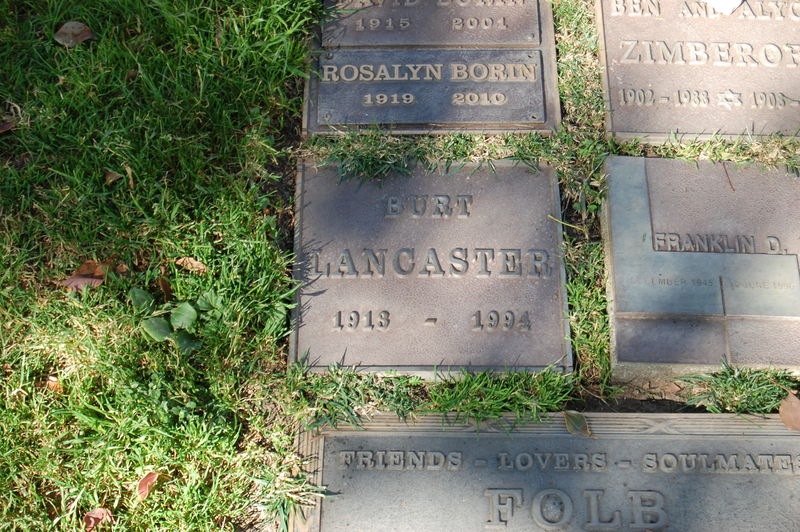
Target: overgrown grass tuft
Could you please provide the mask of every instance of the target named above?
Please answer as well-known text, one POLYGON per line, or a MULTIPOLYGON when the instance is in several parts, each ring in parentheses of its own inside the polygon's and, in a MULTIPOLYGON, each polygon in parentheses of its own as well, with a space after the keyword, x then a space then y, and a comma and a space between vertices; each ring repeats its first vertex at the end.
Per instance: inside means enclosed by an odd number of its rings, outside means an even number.
POLYGON ((740 413, 763 414, 773 413, 777 411, 781 401, 790 391, 798 388, 798 379, 785 371, 742 368, 723 364, 721 371, 708 375, 685 376, 681 380, 690 386, 690 397, 687 404, 705 407, 711 413, 740 413))
POLYGON ((297 364, 289 367, 286 391, 290 395, 281 401, 290 406, 297 420, 310 430, 323 425, 332 426, 343 424, 358 425, 375 412, 393 412, 403 419, 412 419, 417 415, 434 414, 445 415, 455 422, 481 422, 499 418, 507 413, 515 414, 517 421, 538 421, 545 412, 563 410, 575 385, 573 375, 551 370, 534 373, 517 372, 503 373, 482 372, 474 373, 465 371, 454 375, 442 375, 434 382, 424 383, 416 376, 381 376, 359 372, 351 368, 332 367, 324 374, 308 372, 305 367, 297 364))

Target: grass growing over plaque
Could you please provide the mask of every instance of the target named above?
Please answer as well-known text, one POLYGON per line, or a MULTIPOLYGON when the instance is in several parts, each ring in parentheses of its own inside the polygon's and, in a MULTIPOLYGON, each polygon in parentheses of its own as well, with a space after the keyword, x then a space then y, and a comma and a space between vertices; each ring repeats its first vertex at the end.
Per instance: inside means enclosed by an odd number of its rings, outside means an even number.
MULTIPOLYGON (((293 445, 300 426, 357 421, 380 408, 407 418, 426 413, 447 413, 462 421, 487 421, 509 411, 520 419, 537 419, 583 393, 609 394, 608 331, 598 211, 605 188, 601 162, 608 153, 751 161, 800 167, 800 146, 793 140, 720 141, 656 147, 605 140, 593 4, 583 0, 557 1, 555 9, 564 127, 555 137, 455 135, 413 138, 389 137, 380 133, 301 142, 298 135, 308 36, 319 16, 317 0, 134 2, 0 0, 0 445, 0 522, 9 530, 82 529, 84 516, 95 509, 107 509, 119 530, 232 530, 267 518, 282 524, 295 506, 311 500, 319 489, 308 483, 293 445), (379 377, 338 370, 322 377, 285 364, 286 336, 294 286, 290 280, 294 154, 300 151, 341 161, 343 176, 378 177, 416 165, 513 158, 525 164, 547 161, 559 170, 563 199, 572 343, 579 362, 577 377, 557 373, 460 376, 426 384, 412 377, 379 377), (70 19, 88 24, 95 37, 69 49, 55 42, 53 32, 70 19), (70 292, 61 282, 68 280, 85 290, 70 292)), ((777 397, 796 384, 778 373, 728 370, 696 381, 696 401, 713 411, 774 411, 777 397)))

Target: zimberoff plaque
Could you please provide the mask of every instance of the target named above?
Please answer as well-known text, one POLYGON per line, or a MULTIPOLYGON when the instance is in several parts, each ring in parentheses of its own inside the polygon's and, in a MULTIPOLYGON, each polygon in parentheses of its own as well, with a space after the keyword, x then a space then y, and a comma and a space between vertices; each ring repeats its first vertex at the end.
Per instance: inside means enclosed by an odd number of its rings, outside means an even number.
POLYGON ((704 138, 712 134, 757 136, 778 133, 796 137, 800 126, 800 3, 795 1, 776 2, 745 0, 730 14, 720 13, 703 1, 655 0, 597 0, 602 24, 601 54, 605 67, 605 93, 609 115, 607 125, 610 133, 620 138, 643 138, 655 142, 664 141, 674 137, 686 139, 704 138))
POLYGON ((349 50, 324 51, 317 55, 315 73, 311 74, 305 112, 306 132, 333 132, 354 127, 387 127, 397 133, 419 133, 460 130, 501 131, 553 131, 559 119, 558 97, 555 82, 553 55, 538 48, 523 49, 440 50, 436 49, 368 50, 349 50))
POLYGON ((612 157, 606 162, 610 183, 605 222, 614 344, 615 374, 678 374, 715 368, 724 360, 730 364, 800 368, 800 272, 797 261, 800 250, 800 182, 794 175, 757 166, 737 167, 730 163, 688 162, 664 159, 612 157))
POLYGON ((493 426, 445 425, 440 418, 424 418, 408 426, 389 416, 379 416, 362 429, 346 428, 301 436, 301 452, 308 456, 312 482, 325 487, 326 496, 314 507, 307 507, 293 517, 293 532, 413 531, 417 532, 548 531, 625 531, 730 532, 796 531, 799 524, 800 434, 787 430, 775 415, 765 418, 728 415, 682 415, 586 414, 594 439, 567 434, 560 414, 541 424, 493 426))
POLYGON ((427 174, 420 170, 411 176, 393 175, 383 183, 339 182, 336 167, 303 165, 299 172, 297 200, 296 277, 301 281, 292 346, 292 357, 322 370, 337 362, 378 372, 392 370, 431 376, 436 369, 537 369, 553 364, 568 370, 572 365, 566 316, 557 183, 552 168, 535 170, 498 161, 493 167, 469 165, 456 171, 427 174))
POLYGON ((541 42, 542 32, 538 0, 326 0, 324 5, 328 8, 329 18, 323 24, 323 48, 352 47, 403 46, 415 45, 419 46, 468 47, 516 46, 521 47, 538 46, 541 42))

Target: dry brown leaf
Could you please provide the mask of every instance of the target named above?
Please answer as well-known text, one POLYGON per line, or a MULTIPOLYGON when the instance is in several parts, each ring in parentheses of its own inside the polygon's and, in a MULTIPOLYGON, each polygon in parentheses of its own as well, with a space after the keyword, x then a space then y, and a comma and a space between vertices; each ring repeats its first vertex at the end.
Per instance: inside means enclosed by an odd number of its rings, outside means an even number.
POLYGON ((55 393, 60 394, 64 391, 62 386, 57 376, 49 376, 45 384, 48 389, 55 393))
POLYGON ((105 179, 105 184, 108 186, 123 178, 123 176, 117 173, 110 170, 107 170, 104 177, 105 179))
POLYGON ((7 133, 11 131, 16 128, 16 123, 12 120, 9 119, 7 120, 0 121, 0 134, 4 134, 7 133))
POLYGON ((157 279, 157 284, 159 289, 162 293, 165 301, 167 302, 171 301, 174 297, 173 291, 169 280, 165 277, 162 276, 157 279))
POLYGON ((779 412, 781 420, 789 430, 800 431, 800 399, 792 393, 788 393, 786 397, 781 402, 779 412))
POLYGON ((70 48, 90 39, 96 39, 96 37, 88 26, 82 22, 70 21, 60 27, 56 32, 54 36, 55 40, 66 47, 70 48))
POLYGON ((207 266, 203 263, 193 258, 189 257, 181 257, 175 261, 177 265, 191 272, 196 273, 203 274, 207 272, 207 266))
POLYGON ((71 290, 76 291, 81 291, 88 286, 97 286, 103 283, 109 263, 99 263, 95 261, 86 261, 68 278, 61 282, 71 290))
POLYGON ((143 477, 139 482, 137 492, 139 500, 145 499, 149 494, 152 488, 155 484, 160 474, 156 472, 150 472, 143 477))
POLYGON ((87 532, 91 532, 105 523, 112 524, 113 522, 113 517, 110 511, 104 508, 97 508, 84 515, 83 522, 85 526, 84 530, 87 532))

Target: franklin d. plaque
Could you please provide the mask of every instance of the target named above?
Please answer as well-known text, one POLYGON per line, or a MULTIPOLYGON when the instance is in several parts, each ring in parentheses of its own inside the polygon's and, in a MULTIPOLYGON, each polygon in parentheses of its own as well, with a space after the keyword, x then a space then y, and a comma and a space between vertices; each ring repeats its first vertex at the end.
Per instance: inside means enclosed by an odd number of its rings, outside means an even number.
POLYGON ((606 163, 610 183, 605 225, 610 292, 614 374, 623 380, 633 374, 665 377, 718 368, 721 362, 738 365, 800 368, 800 213, 800 183, 795 175, 758 166, 737 167, 731 163, 689 162, 654 158, 610 157, 606 163))

